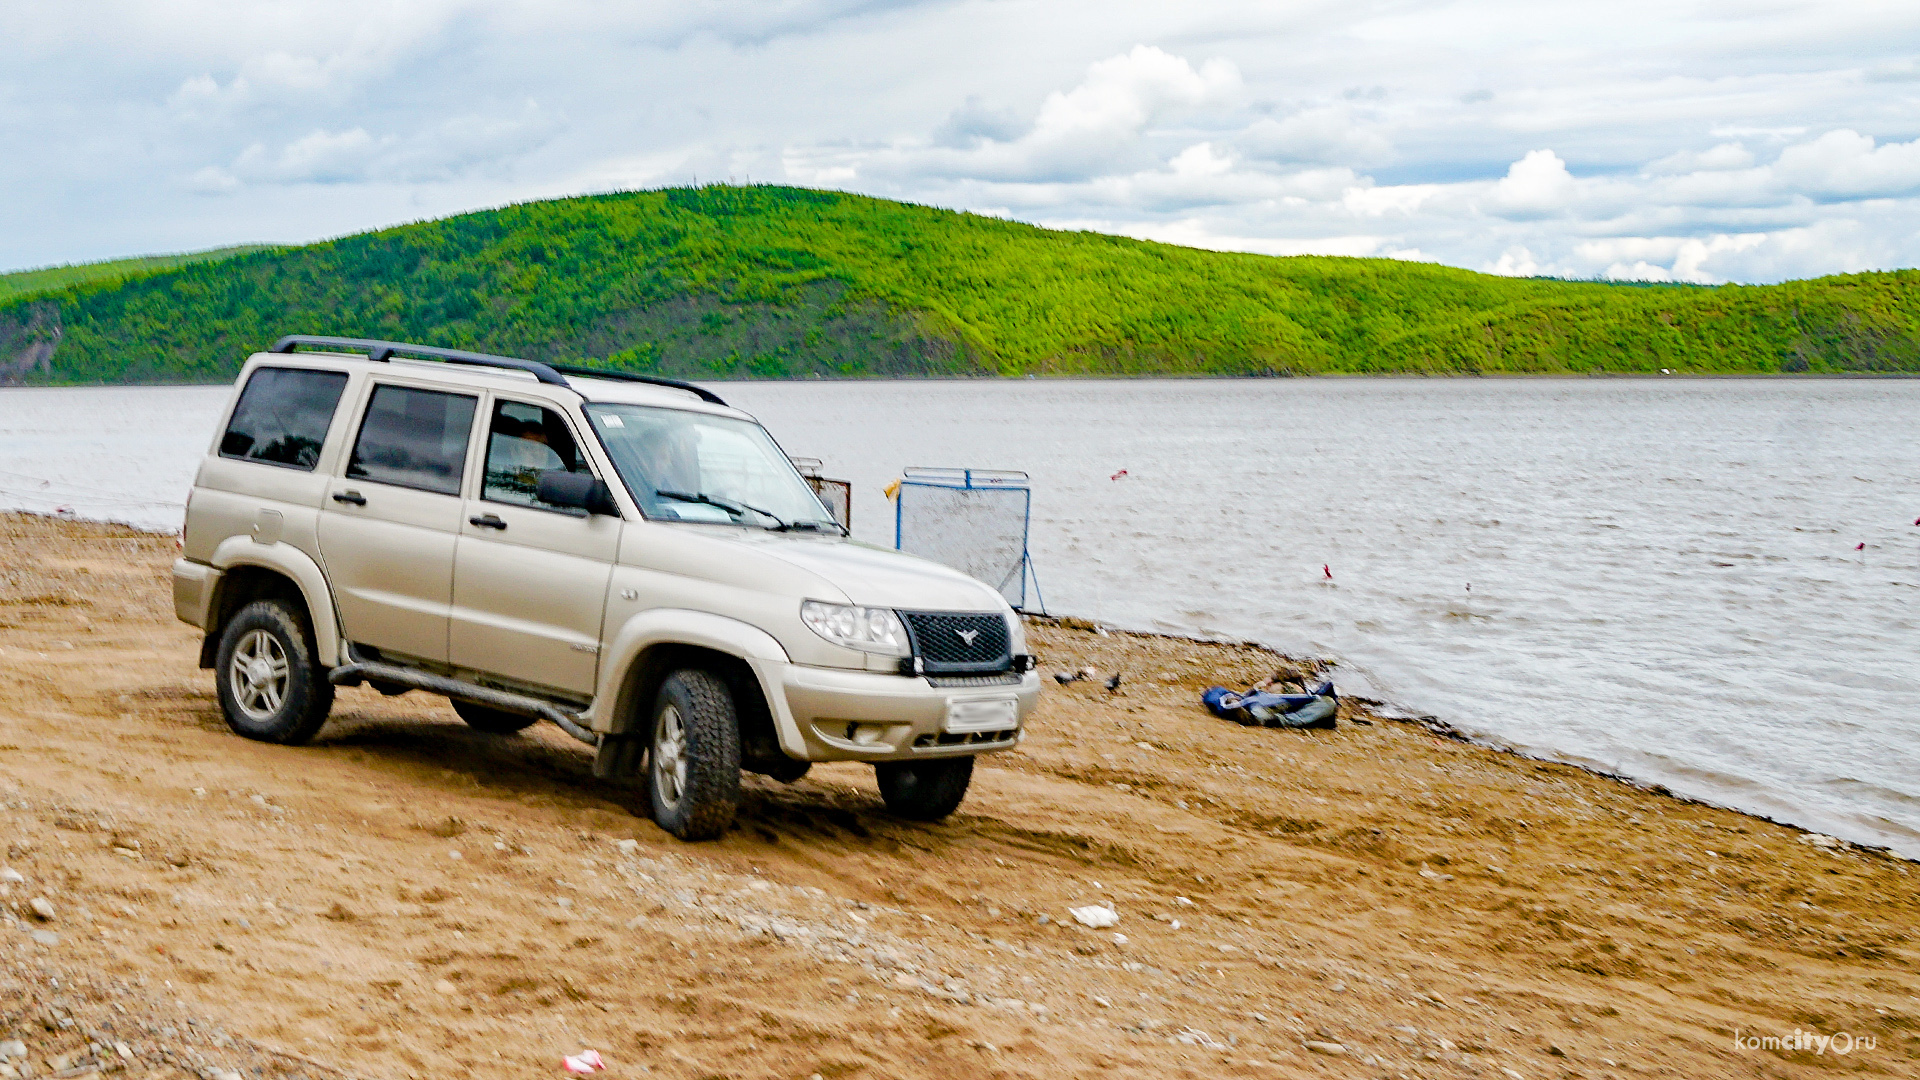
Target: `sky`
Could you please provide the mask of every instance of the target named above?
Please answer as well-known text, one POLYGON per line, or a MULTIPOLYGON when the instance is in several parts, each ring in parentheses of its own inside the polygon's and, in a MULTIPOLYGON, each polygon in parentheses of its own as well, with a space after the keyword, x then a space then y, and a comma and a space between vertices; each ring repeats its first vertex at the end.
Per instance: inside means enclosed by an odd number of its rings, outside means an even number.
POLYGON ((1920 3, 1871 0, 1660 0, 1137 2, 1133 0, 805 0, 483 3, 460 0, 6 0, 0 25, 0 270, 253 242, 302 242, 529 199, 700 182, 784 183, 846 190, 1033 222, 1227 250, 1402 257, 1497 273, 1702 282, 1759 282, 1920 265, 1920 3))

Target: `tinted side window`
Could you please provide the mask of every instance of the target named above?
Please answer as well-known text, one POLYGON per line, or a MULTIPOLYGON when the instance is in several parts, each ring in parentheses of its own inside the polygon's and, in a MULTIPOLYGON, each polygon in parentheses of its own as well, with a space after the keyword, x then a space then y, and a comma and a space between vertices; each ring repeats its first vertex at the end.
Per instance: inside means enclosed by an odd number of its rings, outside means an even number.
POLYGON ((221 456, 284 466, 310 471, 315 467, 328 429, 347 382, 346 373, 265 367, 256 369, 241 394, 219 448, 221 456))
POLYGON ((498 400, 491 421, 483 483, 482 497, 489 500, 576 514, 584 512, 541 503, 537 496, 539 473, 547 470, 590 471, 575 442, 570 427, 557 412, 534 404, 498 400))
POLYGON ((454 495, 459 493, 468 441, 477 401, 475 397, 381 384, 372 394, 346 473, 348 477, 454 495))

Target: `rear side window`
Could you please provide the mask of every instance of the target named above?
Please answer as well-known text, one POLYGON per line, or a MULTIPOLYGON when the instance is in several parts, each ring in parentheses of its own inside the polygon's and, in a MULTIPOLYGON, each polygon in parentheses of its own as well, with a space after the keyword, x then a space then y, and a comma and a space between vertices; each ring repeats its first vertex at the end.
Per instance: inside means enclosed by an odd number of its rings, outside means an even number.
POLYGON ((219 448, 220 456, 311 471, 317 463, 328 430, 347 381, 346 373, 264 367, 255 370, 240 396, 219 448))
POLYGON ((347 477, 453 495, 459 494, 469 438, 477 401, 476 397, 381 384, 372 394, 346 473, 347 477))

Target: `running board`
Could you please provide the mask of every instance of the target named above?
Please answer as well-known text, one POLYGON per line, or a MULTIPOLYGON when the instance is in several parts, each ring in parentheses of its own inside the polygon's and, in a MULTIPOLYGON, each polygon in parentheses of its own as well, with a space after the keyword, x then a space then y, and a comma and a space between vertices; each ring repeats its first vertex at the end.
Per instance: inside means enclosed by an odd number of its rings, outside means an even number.
POLYGON ((357 686, 368 680, 396 684, 519 714, 537 716, 552 722, 581 742, 598 747, 602 736, 578 724, 577 719, 550 703, 536 698, 481 686, 455 679, 432 675, 402 666, 376 662, 357 662, 334 668, 328 675, 329 683, 345 686, 357 686))

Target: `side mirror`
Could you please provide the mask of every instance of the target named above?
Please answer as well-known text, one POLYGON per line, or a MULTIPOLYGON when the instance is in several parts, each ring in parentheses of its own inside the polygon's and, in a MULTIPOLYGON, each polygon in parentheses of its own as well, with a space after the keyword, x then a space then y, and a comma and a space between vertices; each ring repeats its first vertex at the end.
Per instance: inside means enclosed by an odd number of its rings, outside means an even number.
POLYGON ((606 483, 588 473, 562 470, 542 470, 539 474, 536 494, 540 501, 549 505, 583 510, 593 515, 621 516, 606 483))

